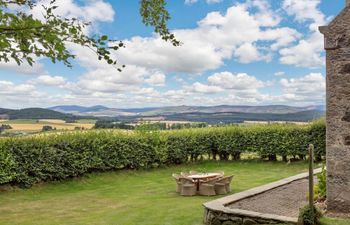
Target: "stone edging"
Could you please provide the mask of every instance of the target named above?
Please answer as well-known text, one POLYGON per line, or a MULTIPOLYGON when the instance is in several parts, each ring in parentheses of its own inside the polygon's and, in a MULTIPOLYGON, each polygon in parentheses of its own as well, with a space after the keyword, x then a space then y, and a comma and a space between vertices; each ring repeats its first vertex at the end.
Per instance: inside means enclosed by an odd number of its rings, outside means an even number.
MULTIPOLYGON (((289 223, 296 224, 299 218, 281 216, 250 211, 238 209, 234 209, 227 207, 229 205, 240 200, 258 195, 271 190, 291 183, 295 181, 307 178, 310 173, 306 172, 271 183, 261 186, 242 192, 221 198, 213 201, 207 202, 203 204, 205 211, 204 220, 205 224, 224 224, 220 222, 216 223, 210 222, 217 216, 224 218, 231 216, 235 216, 236 219, 241 218, 243 223, 244 219, 250 218, 251 219, 256 219, 265 223, 289 223)), ((314 170, 314 175, 319 173, 323 170, 320 168, 314 170)), ((229 222, 225 224, 230 224, 229 222)))

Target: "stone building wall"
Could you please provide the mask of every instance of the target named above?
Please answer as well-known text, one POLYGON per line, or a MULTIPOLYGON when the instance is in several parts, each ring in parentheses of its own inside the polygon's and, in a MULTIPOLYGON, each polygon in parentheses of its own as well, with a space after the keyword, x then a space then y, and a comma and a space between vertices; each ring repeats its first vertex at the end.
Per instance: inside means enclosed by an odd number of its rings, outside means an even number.
POLYGON ((326 27, 321 27, 320 30, 325 36, 326 61, 327 69, 327 111, 326 115, 327 119, 327 185, 327 206, 329 211, 334 212, 339 212, 350 213, 350 1, 348 0, 346 8, 326 27))

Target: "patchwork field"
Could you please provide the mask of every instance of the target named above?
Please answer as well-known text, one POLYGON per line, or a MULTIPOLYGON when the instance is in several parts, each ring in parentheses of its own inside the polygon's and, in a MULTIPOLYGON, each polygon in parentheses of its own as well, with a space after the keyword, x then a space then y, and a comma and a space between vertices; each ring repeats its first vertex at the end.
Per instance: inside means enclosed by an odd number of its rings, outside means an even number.
POLYGON ((41 131, 44 126, 50 126, 57 129, 58 130, 73 130, 77 127, 87 129, 91 129, 94 125, 94 121, 92 120, 84 120, 78 121, 75 123, 65 123, 65 121, 61 120, 45 119, 41 119, 39 120, 1 120, 0 123, 3 124, 7 124, 11 126, 13 128, 8 132, 19 131, 29 131, 27 132, 36 131, 41 131))

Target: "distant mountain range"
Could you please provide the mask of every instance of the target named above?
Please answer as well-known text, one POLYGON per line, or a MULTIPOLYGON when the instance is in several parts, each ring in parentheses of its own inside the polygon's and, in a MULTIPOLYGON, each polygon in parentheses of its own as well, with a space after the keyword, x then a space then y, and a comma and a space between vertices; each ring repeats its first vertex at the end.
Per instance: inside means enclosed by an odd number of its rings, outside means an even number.
POLYGON ((325 106, 321 105, 308 106, 304 107, 298 107, 282 105, 253 106, 232 106, 228 105, 210 106, 175 106, 163 107, 141 108, 124 109, 120 108, 110 108, 103 106, 99 105, 90 107, 86 107, 74 105, 63 105, 48 108, 48 109, 56 111, 63 113, 68 113, 81 116, 111 117, 128 116, 168 116, 182 114, 193 114, 200 113, 204 114, 239 113, 271 114, 289 114, 303 112, 308 111, 321 112, 325 112, 325 106))
POLYGON ((75 105, 63 105, 47 108, 49 109, 37 108, 29 108, 17 110, 0 108, 0 120, 7 119, 60 119, 68 121, 86 118, 86 119, 99 118, 112 118, 127 122, 134 121, 141 118, 146 119, 157 118, 161 118, 165 120, 182 121, 205 122, 212 124, 223 123, 239 123, 247 120, 260 121, 309 121, 324 116, 325 112, 325 107, 321 105, 302 107, 298 107, 282 105, 252 106, 231 106, 227 105, 213 106, 178 106, 164 107, 142 108, 126 109, 110 108, 99 105, 90 107, 86 107, 75 105))
POLYGON ((109 117, 126 116, 130 116, 137 115, 133 112, 130 112, 119 109, 104 107, 106 106, 98 105, 89 107, 85 107, 76 105, 64 105, 60 106, 54 106, 47 109, 52 110, 63 113, 67 113, 79 116, 84 116, 105 117, 109 117))

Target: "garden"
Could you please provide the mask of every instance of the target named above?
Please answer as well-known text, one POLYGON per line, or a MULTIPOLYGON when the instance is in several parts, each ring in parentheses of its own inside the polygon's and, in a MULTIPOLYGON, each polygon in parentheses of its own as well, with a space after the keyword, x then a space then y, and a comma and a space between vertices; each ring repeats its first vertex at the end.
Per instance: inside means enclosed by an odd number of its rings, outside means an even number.
MULTIPOLYGON (((234 175, 232 186, 233 193, 239 192, 307 171, 307 143, 314 143, 316 158, 321 162, 325 154, 325 122, 321 120, 308 125, 256 125, 190 129, 171 131, 123 131, 109 130, 77 131, 36 135, 24 137, 0 138, 0 181, 1 185, 0 224, 49 224, 82 224, 202 224, 203 216, 202 203, 218 198, 198 196, 188 198, 180 196, 175 192, 175 183, 170 174, 193 170, 201 172, 220 171, 234 175)), ((324 224, 346 224, 346 220, 323 219, 324 224)))
POLYGON ((0 224, 31 224, 35 225, 44 224, 117 224, 124 225, 145 224, 154 225, 158 224, 187 225, 200 225, 203 219, 203 203, 220 197, 205 197, 201 196, 187 197, 179 196, 175 191, 175 183, 171 176, 172 172, 188 171, 192 170, 203 171, 221 170, 228 174, 235 174, 231 189, 234 193, 284 178, 307 170, 307 163, 299 162, 288 165, 282 162, 261 162, 254 160, 241 160, 243 161, 231 162, 208 161, 146 170, 134 170, 87 174, 82 177, 60 182, 54 182, 36 185, 30 189, 9 188, 0 192, 0 224))
MULTIPOLYGON (((118 171, 99 173, 91 173, 79 178, 70 179, 62 182, 52 182, 36 185, 30 189, 21 189, 13 187, 3 187, 0 193, 0 224, 6 225, 21 224, 35 225, 46 224, 58 225, 65 224, 83 225, 88 224, 101 224, 131 225, 138 224, 161 225, 165 224, 172 225, 201 225, 203 218, 203 203, 220 197, 209 197, 198 196, 192 197, 181 197, 175 191, 175 184, 171 177, 172 172, 195 170, 204 171, 221 170, 228 174, 236 174, 232 184, 233 194, 264 184, 278 180, 307 170, 307 162, 295 162, 291 164, 280 162, 262 162, 258 160, 243 160, 234 162, 207 161, 147 170, 138 170, 118 171)), ((329 225, 348 225, 350 220, 339 220, 324 218, 323 223, 329 225)))

